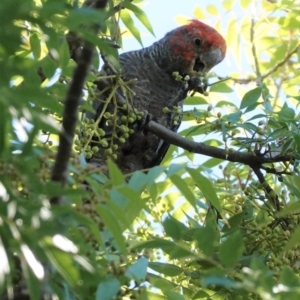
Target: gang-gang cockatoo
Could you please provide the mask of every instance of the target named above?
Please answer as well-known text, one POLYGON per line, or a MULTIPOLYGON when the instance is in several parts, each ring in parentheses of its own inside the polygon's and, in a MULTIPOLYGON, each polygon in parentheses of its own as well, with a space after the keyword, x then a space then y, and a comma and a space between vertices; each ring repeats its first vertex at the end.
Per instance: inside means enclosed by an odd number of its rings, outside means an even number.
MULTIPOLYGON (((147 112, 154 121, 174 131, 178 130, 178 124, 174 125, 174 114, 162 112, 165 107, 181 106, 189 91, 195 90, 200 82, 196 72, 205 73, 223 60, 226 50, 226 43, 223 37, 213 28, 197 20, 192 20, 186 25, 177 28, 169 32, 161 39, 150 46, 140 50, 127 52, 120 55, 120 63, 122 70, 122 77, 125 82, 134 79, 138 79, 129 86, 134 92, 132 100, 133 107, 140 111, 147 112), (191 78, 187 81, 174 79, 174 72, 178 72, 184 79, 187 75, 191 78)), ((135 124, 131 127, 135 130, 125 142, 118 144, 118 148, 115 152, 117 156, 116 163, 124 174, 139 170, 147 169, 161 162, 168 148, 168 143, 162 141, 154 134, 135 124)), ((90 160, 90 164, 105 165, 105 150, 101 149, 90 160)), ((95 120, 104 106, 98 102, 96 109, 95 120)), ((104 128, 109 137, 109 130, 104 128)), ((111 105, 108 110, 113 111, 111 105)), ((119 88, 119 93, 124 92, 119 88)))

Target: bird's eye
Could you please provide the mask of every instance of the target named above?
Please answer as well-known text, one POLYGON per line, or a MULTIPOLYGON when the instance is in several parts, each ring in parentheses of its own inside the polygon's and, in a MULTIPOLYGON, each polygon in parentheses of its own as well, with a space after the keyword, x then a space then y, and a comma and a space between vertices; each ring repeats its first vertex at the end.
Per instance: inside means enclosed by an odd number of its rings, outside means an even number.
POLYGON ((201 40, 200 38, 195 38, 194 42, 196 46, 200 46, 202 41, 201 40))

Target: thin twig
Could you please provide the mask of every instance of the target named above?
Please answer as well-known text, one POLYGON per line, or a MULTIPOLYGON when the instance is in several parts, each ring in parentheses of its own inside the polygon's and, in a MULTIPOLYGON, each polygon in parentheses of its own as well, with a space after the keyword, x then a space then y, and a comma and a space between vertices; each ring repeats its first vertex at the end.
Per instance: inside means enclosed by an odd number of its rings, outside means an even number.
MULTIPOLYGON (((285 57, 266 73, 260 76, 261 80, 263 80, 275 72, 289 60, 293 54, 297 53, 299 46, 297 45, 291 52, 287 53, 285 57)), ((257 83, 258 78, 246 78, 242 79, 230 77, 229 79, 230 79, 235 82, 233 83, 244 84, 248 84, 248 83, 256 81, 257 83)), ((224 78, 220 77, 219 79, 222 80, 227 79, 229 78, 224 78)), ((254 48, 254 52, 256 51, 254 48)))
POLYGON ((272 168, 261 166, 261 169, 265 170, 268 173, 278 175, 292 175, 292 172, 286 171, 279 171, 274 168, 272 168))
MULTIPOLYGON (((128 107, 128 110, 130 111, 134 110, 133 109, 130 103, 128 103, 124 97, 117 91, 115 93, 117 103, 121 108, 125 103, 128 107)), ((98 89, 101 91, 106 88, 106 87, 110 85, 109 81, 101 78, 101 79, 96 81, 95 84, 96 84, 98 89)), ((110 90, 108 90, 103 93, 105 96, 109 96, 110 92, 110 90)))
MULTIPOLYGON (((122 4, 123 1, 121 2, 117 5, 115 6, 107 12, 106 19, 110 18, 112 16, 116 13, 120 11, 121 9, 125 9, 124 8, 122 4)), ((129 2, 131 2, 134 0, 129 0, 129 2)))
POLYGON ((262 77, 261 75, 262 80, 269 76, 273 73, 277 71, 278 68, 285 64, 288 60, 293 54, 297 53, 299 46, 297 45, 291 52, 287 54, 283 60, 279 62, 271 69, 265 74, 262 77))
POLYGON ((264 176, 260 169, 261 167, 260 165, 252 164, 254 165, 250 165, 250 166, 256 175, 260 183, 263 185, 265 192, 266 197, 268 198, 273 205, 277 212, 278 211, 280 210, 280 205, 279 200, 277 195, 266 181, 264 176))
POLYGON ((109 61, 103 51, 100 51, 101 57, 104 63, 104 69, 108 68, 114 75, 119 74, 119 73, 109 61))
POLYGON ((258 78, 260 84, 261 80, 261 74, 259 65, 258 60, 257 53, 254 41, 254 29, 255 23, 253 17, 251 20, 250 35, 250 39, 252 47, 251 46, 252 54, 254 59, 255 67, 255 71, 257 75, 257 80, 258 78))

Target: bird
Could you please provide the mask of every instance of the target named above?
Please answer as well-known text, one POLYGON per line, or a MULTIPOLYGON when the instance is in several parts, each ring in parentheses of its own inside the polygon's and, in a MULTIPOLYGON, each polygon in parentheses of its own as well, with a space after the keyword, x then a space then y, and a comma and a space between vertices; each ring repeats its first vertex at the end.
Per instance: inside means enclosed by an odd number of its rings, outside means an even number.
MULTIPOLYGON (((172 113, 174 107, 182 107, 184 100, 190 91, 195 90, 201 91, 200 86, 199 72, 205 74, 224 59, 226 52, 226 42, 219 32, 212 27, 198 20, 194 19, 187 24, 176 28, 168 33, 162 38, 148 47, 123 53, 118 57, 121 68, 121 75, 124 82, 132 81, 129 88, 133 91, 132 102, 133 108, 150 116, 152 120, 177 133, 181 120, 173 122, 176 114, 172 113), (178 81, 178 77, 184 79, 178 81), (167 112, 163 109, 168 107, 167 112)), ((169 147, 168 143, 160 140, 154 133, 145 131, 136 121, 131 127, 131 133, 124 143, 116 143, 114 150, 116 163, 122 172, 126 174, 139 170, 146 170, 161 163, 169 147)), ((99 151, 90 158, 88 163, 99 165, 105 164, 105 149, 100 147, 99 151)), ((96 112, 88 118, 97 119, 104 106, 98 101, 94 107, 96 112)), ((100 121, 106 137, 110 136, 109 127, 100 121)), ((113 105, 111 104, 107 107, 107 111, 113 111, 113 105)), ((117 91, 124 96, 124 88, 117 91)))

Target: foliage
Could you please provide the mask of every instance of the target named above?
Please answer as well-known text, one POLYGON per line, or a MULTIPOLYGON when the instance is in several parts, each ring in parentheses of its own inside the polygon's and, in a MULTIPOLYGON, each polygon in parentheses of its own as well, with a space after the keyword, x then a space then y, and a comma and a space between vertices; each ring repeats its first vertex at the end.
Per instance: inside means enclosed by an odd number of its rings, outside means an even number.
MULTIPOLYGON (((98 150, 81 141, 81 135, 89 137, 94 125, 84 120, 83 113, 92 110, 97 72, 90 73, 85 84, 76 137, 65 186, 51 180, 51 172, 57 151, 59 133, 65 97, 75 66, 66 36, 69 31, 74 32, 79 41, 83 38, 108 56, 114 67, 118 68, 116 51, 109 46, 108 38, 122 45, 119 19, 132 35, 142 44, 141 36, 135 24, 137 19, 148 31, 153 32, 150 22, 139 6, 141 1, 124 1, 110 0, 106 12, 82 6, 81 0, 2 0, 0 8, 0 152, 0 294, 11 296, 26 286, 31 299, 39 299, 41 292, 54 294, 61 299, 298 299, 300 294, 299 216, 300 202, 298 165, 300 148, 298 103, 300 99, 299 92, 300 53, 299 44, 299 1, 278 1, 223 0, 222 7, 210 5, 205 9, 196 6, 194 16, 205 20, 210 15, 216 18, 226 15, 216 26, 224 35, 228 45, 228 57, 235 59, 238 69, 247 71, 228 74, 231 79, 216 82, 209 78, 209 94, 190 96, 186 101, 181 136, 223 149, 228 154, 238 151, 258 156, 279 157, 276 162, 262 166, 263 172, 258 172, 253 166, 230 162, 213 157, 205 161, 198 156, 172 146, 165 158, 163 165, 150 169, 146 174, 140 171, 124 176, 111 160, 105 168, 93 168, 86 163, 84 157, 98 150), (50 198, 63 195, 64 203, 50 206, 50 198), (101 28, 98 36, 90 28, 101 28), (113 9, 121 3, 125 9, 113 9), (235 9, 240 12, 238 19, 234 13, 235 9)), ((93 63, 94 70, 99 70, 99 59, 96 54, 93 63)), ((101 146, 110 147, 102 140, 101 146)))

